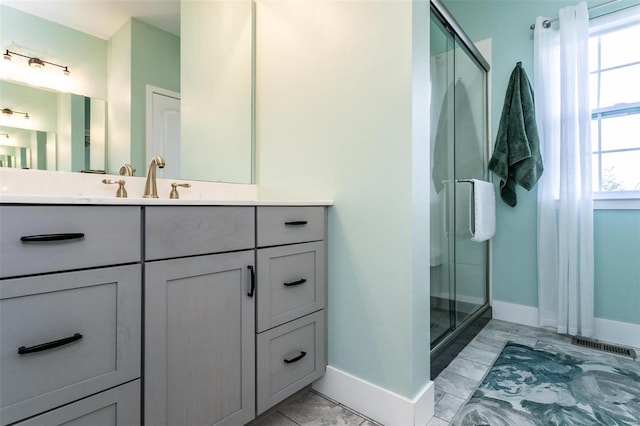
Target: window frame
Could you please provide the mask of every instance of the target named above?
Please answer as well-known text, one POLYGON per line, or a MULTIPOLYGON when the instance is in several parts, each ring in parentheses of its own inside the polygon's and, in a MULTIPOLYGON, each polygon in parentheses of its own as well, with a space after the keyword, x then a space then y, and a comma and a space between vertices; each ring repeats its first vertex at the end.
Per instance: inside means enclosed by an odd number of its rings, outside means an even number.
MULTIPOLYGON (((603 34, 637 25, 640 25, 640 4, 616 12, 592 19, 590 23, 590 38, 603 34)), ((640 190, 625 190, 599 191, 593 190, 594 208, 599 209, 640 209, 640 190)), ((600 131, 602 120, 609 118, 619 117, 637 114, 640 118, 640 99, 638 102, 591 109, 591 117, 592 123, 597 119, 597 127, 600 131)), ((599 134, 597 138, 592 138, 592 141, 596 142, 592 148, 592 155, 598 155, 598 169, 591 172, 598 174, 598 186, 602 186, 602 155, 607 153, 640 151, 640 144, 634 147, 612 150, 601 150, 601 138, 599 134)), ((640 61, 632 62, 604 69, 600 67, 600 58, 598 58, 598 69, 594 71, 589 70, 590 75, 594 73, 601 73, 608 70, 638 65, 640 61)), ((600 53, 600 48, 598 44, 598 53, 600 53)), ((600 83, 598 80, 598 91, 600 83)))

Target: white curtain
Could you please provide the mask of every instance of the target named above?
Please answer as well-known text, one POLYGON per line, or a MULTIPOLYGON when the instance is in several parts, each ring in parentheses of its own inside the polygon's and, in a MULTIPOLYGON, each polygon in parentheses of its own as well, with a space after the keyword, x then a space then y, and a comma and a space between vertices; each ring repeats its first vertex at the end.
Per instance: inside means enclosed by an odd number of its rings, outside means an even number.
POLYGON ((534 59, 535 105, 545 171, 538 185, 538 272, 539 318, 541 326, 555 327, 559 333, 589 337, 593 335, 594 301, 592 179, 591 174, 592 154, 590 138, 590 124, 588 57, 588 11, 585 1, 559 10, 559 21, 550 28, 543 28, 544 17, 537 17, 534 36, 534 59))

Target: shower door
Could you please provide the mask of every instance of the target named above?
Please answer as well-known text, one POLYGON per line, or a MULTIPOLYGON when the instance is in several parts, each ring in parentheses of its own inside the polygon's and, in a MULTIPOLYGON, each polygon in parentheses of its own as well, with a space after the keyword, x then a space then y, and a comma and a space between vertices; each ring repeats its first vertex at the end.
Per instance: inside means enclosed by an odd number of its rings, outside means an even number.
POLYGON ((431 152, 432 156, 431 195, 431 257, 430 261, 431 295, 431 347, 438 345, 462 325, 488 302, 487 285, 487 268, 488 244, 471 241, 471 225, 472 179, 488 180, 487 163, 488 159, 487 128, 487 89, 486 72, 469 53, 451 28, 432 12, 430 41, 431 97, 431 152))

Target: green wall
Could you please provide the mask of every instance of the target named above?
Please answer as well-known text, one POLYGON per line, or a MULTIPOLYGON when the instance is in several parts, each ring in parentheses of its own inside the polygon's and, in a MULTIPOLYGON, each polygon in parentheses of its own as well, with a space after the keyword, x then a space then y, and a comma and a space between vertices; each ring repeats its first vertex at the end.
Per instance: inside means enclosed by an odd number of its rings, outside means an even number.
MULTIPOLYGON (((493 134, 491 143, 494 143, 509 77, 517 61, 521 61, 533 85, 533 32, 529 28, 537 16, 557 17, 558 9, 567 5, 574 5, 575 1, 494 0, 490 1, 445 0, 445 5, 473 41, 492 39, 492 126, 493 134)), ((640 324, 640 311, 637 307, 637 302, 640 298, 640 273, 638 268, 640 253, 639 211, 609 211, 601 210, 594 213, 595 253, 595 309, 597 317, 640 324)), ((518 205, 514 208, 509 207, 498 198, 496 215, 497 229, 493 244, 493 299, 513 303, 537 307, 537 249, 536 238, 537 216, 537 198, 536 187, 530 192, 518 187, 518 205)), ((624 1, 614 6, 621 7, 621 3, 637 4, 637 1, 624 1)), ((588 1, 589 5, 601 3, 596 1, 588 1)), ((598 14, 604 13, 607 9, 599 9, 598 14)))
POLYGON ((257 7, 256 143, 257 153, 257 184, 262 198, 314 199, 333 199, 336 205, 328 209, 328 361, 331 366, 411 399, 429 380, 429 335, 428 262, 429 225, 428 184, 429 180, 428 109, 429 35, 427 2, 258 2, 257 7))
POLYGON ((594 219, 595 259, 595 311, 596 317, 631 323, 640 324, 640 310, 639 306, 640 294, 640 211, 634 210, 601 210, 595 212, 594 219))

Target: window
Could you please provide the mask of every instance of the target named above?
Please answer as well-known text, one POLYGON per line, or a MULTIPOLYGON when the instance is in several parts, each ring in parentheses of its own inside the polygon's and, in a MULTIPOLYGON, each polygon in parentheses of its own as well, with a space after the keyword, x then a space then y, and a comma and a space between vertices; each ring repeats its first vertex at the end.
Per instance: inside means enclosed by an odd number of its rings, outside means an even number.
POLYGON ((592 20, 589 48, 590 89, 592 120, 591 134, 593 153, 593 191, 606 198, 607 192, 617 191, 619 195, 626 195, 640 198, 640 49, 637 44, 640 39, 640 7, 633 7, 631 13, 627 10, 592 20))

